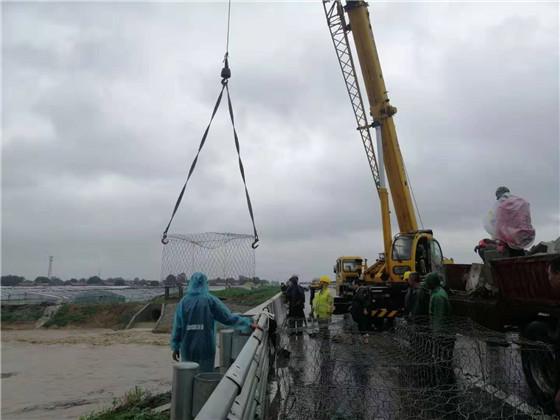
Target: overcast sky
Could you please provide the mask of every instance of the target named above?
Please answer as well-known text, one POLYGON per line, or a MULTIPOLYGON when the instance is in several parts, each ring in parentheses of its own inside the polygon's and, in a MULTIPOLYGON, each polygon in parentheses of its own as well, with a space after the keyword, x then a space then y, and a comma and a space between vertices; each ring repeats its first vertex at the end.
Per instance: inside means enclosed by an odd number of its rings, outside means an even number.
MULTIPOLYGON (((2 3, 2 144, 2 274, 20 274, 30 278, 47 273, 49 254, 55 257, 54 274, 64 278, 96 275, 159 278, 161 254, 160 237, 210 115, 218 91, 226 31, 227 3, 10 3, 2 3)), ((371 3, 372 23, 391 101, 398 109, 395 121, 401 147, 425 228, 432 228, 446 255, 464 263, 478 260, 472 249, 485 234, 481 221, 494 200, 495 187, 503 184, 530 202, 537 241, 554 239, 560 235, 559 148, 559 3, 371 3)), ((320 4, 316 2, 237 3, 232 4, 230 59, 233 74, 230 85, 247 178, 261 240, 256 256, 258 276, 283 281, 292 273, 299 273, 304 280, 330 272, 337 255, 362 255, 372 260, 382 249, 379 203, 320 4)), ((222 106, 171 232, 251 232, 230 126, 222 106)))

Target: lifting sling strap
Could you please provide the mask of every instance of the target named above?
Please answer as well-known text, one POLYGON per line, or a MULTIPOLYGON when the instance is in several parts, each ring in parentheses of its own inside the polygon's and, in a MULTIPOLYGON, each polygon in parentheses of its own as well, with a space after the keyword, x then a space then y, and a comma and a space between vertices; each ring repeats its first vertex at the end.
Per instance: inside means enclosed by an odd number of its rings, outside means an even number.
POLYGON ((238 157, 239 167, 245 190, 246 199, 248 208, 252 223, 254 239, 251 247, 255 250, 258 246, 259 238, 255 224, 253 210, 246 182, 244 168, 240 153, 240 146, 238 137, 235 126, 233 108, 228 87, 228 83, 231 73, 228 62, 228 54, 227 51, 224 60, 224 67, 221 72, 222 81, 221 82, 222 86, 216 102, 209 122, 204 132, 196 155, 191 165, 185 182, 180 192, 176 202, 169 222, 163 233, 161 241, 164 245, 168 243, 167 235, 171 224, 180 205, 182 200, 189 180, 195 168, 201 151, 206 141, 212 122, 221 102, 224 91, 225 90, 228 101, 228 108, 233 130, 234 139, 238 157))

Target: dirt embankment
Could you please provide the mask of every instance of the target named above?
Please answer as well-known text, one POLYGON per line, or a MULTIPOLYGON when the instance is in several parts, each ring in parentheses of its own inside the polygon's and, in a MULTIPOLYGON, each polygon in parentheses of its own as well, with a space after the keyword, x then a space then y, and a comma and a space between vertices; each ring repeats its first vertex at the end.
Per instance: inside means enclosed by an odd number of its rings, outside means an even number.
POLYGON ((41 317, 45 309, 49 305, 45 304, 31 304, 27 305, 2 305, 1 310, 1 315, 2 329, 23 329, 34 328, 35 324, 41 317))
MULTIPOLYGON (((136 312, 142 308, 145 303, 134 302, 129 303, 93 304, 65 304, 45 323, 44 327, 49 328, 60 328, 64 327, 75 328, 101 328, 120 329, 124 328, 136 312)), ((19 305, 15 306, 7 305, 2 305, 2 329, 25 329, 34 328, 36 322, 43 314, 47 305, 41 304, 37 305, 19 305)))
POLYGON ((65 304, 60 309, 44 326, 48 328, 66 327, 81 328, 104 328, 121 329, 125 327, 132 317, 144 305, 141 303, 112 303, 110 304, 65 304))
MULTIPOLYGON (((64 304, 43 326, 51 329, 62 328, 86 329, 95 328, 107 328, 116 330, 125 328, 131 318, 146 304, 141 302, 128 302, 124 303, 64 304)), ((228 306, 231 311, 238 313, 243 313, 258 305, 278 293, 279 289, 275 287, 262 287, 255 289, 233 288, 212 292, 228 306)), ((2 329, 25 329, 34 328, 36 322, 43 314, 47 304, 34 305, 2 306, 2 329)), ((162 298, 153 301, 158 303, 162 298)), ((168 302, 178 301, 177 298, 168 302)))

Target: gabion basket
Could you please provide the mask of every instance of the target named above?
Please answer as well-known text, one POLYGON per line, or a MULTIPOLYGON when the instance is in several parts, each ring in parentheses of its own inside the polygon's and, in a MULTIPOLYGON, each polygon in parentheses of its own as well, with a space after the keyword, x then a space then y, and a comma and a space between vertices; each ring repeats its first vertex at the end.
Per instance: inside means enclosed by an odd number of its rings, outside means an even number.
POLYGON ((255 275, 255 251, 251 246, 254 240, 252 235, 232 233, 205 232, 192 234, 168 234, 168 242, 163 248, 162 255, 161 280, 166 283, 172 283, 176 281, 183 283, 190 278, 193 273, 200 272, 206 274, 209 280, 217 279, 230 280, 253 279, 255 275))
POLYGON ((412 323, 397 318, 392 329, 386 332, 370 331, 368 336, 360 334, 350 316, 335 315, 329 324, 320 325, 306 320, 298 330, 285 323, 277 330, 278 346, 275 369, 275 380, 279 389, 277 409, 267 419, 368 420, 433 420, 448 419, 483 420, 508 419, 512 420, 549 418, 532 395, 524 375, 524 360, 531 358, 545 360, 550 351, 543 343, 530 342, 513 333, 502 333, 489 330, 466 318, 452 317, 435 330, 427 318, 419 319, 412 323))

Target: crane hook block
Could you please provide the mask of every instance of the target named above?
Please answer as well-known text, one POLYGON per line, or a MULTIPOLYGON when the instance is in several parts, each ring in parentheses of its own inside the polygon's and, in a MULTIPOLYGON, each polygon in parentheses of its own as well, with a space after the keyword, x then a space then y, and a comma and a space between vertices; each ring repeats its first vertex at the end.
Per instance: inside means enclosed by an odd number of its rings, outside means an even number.
POLYGON ((231 71, 229 67, 225 66, 221 71, 221 77, 224 79, 229 79, 231 76, 231 71))
POLYGON ((231 70, 230 70, 227 56, 227 52, 226 55, 224 59, 224 66, 221 71, 221 75, 220 75, 223 80, 226 80, 230 78, 231 76, 231 70))

